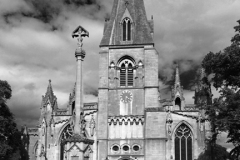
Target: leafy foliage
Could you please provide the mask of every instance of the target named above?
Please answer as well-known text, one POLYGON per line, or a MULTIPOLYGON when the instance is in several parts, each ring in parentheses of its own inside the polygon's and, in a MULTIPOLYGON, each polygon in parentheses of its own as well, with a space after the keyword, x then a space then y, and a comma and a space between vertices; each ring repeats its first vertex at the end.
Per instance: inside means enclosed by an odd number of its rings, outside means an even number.
POLYGON ((216 160, 214 159, 219 160, 225 160, 229 157, 229 153, 225 150, 227 149, 219 145, 215 144, 216 145, 211 146, 213 145, 208 145, 205 151, 200 154, 198 158, 198 160, 216 160))
POLYGON ((6 101, 11 98, 12 92, 11 87, 8 83, 7 81, 1 81, 0 79, 0 160, 17 159, 19 159, 19 156, 23 154, 22 148, 24 148, 21 139, 21 132, 18 131, 16 123, 15 123, 13 114, 10 111, 7 105, 6 106, 6 101), (20 150, 20 154, 14 154, 19 152, 20 150), (16 156, 18 157, 13 157, 16 156))
POLYGON ((234 28, 237 33, 231 40, 232 44, 224 49, 224 50, 217 53, 213 53, 211 52, 206 55, 202 63, 202 65, 205 70, 206 74, 210 77, 214 87, 220 91, 220 96, 214 99, 212 105, 205 107, 206 113, 210 120, 212 127, 212 131, 213 133, 211 141, 213 145, 216 141, 216 138, 218 133, 223 131, 228 133, 229 143, 233 143, 236 148, 231 151, 233 151, 232 155, 240 155, 235 153, 240 151, 238 148, 240 147, 240 45, 240 35, 239 37, 240 29, 240 20, 238 21, 239 25, 234 28))

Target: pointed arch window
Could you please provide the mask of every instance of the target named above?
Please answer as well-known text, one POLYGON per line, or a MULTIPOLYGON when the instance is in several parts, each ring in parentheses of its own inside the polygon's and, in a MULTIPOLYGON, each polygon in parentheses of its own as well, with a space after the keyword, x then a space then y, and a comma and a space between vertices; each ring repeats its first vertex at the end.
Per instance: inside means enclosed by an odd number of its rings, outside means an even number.
POLYGON ((121 60, 119 64, 120 76, 120 87, 133 87, 134 83, 134 64, 133 60, 131 60, 127 58, 122 60, 121 60))
POLYGON ((193 139, 192 134, 190 129, 187 125, 183 123, 177 129, 175 133, 175 160, 192 160, 192 141, 193 139))
POLYGON ((123 41, 131 41, 131 33, 132 35, 131 30, 131 24, 132 26, 130 18, 127 17, 123 19, 122 24, 123 41))

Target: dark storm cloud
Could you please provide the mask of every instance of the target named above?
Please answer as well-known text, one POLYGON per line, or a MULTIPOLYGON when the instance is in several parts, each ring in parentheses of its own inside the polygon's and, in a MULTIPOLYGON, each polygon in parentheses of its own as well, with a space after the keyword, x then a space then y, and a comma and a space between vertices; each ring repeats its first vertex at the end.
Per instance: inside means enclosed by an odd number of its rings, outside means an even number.
POLYGON ((34 12, 32 14, 24 15, 28 17, 28 16, 36 18, 46 23, 48 23, 52 21, 54 19, 60 14, 61 8, 62 8, 61 3, 56 3, 59 1, 53 0, 40 0, 42 1, 36 0, 25 0, 27 3, 28 4, 32 7, 34 12))
POLYGON ((57 23, 56 21, 60 18, 62 23, 64 19, 65 20, 69 19, 69 17, 68 13, 75 13, 87 16, 87 17, 98 20, 103 20, 105 16, 109 10, 106 5, 102 1, 92 0, 40 0, 42 1, 36 0, 21 0, 19 1, 23 4, 21 5, 17 4, 14 9, 5 10, 1 12, 0 13, 0 14, 3 18, 6 24, 8 24, 12 25, 12 20, 10 19, 14 19, 13 21, 17 19, 21 21, 21 17, 37 19, 38 20, 51 25, 51 30, 54 31, 60 29, 62 29, 61 23, 57 23))
POLYGON ((174 82, 174 62, 179 60, 181 84, 185 90, 193 90, 195 76, 198 68, 200 67, 203 57, 210 51, 216 52, 224 48, 230 44, 230 40, 234 30, 232 29, 236 20, 239 19, 239 11, 237 11, 237 6, 239 6, 239 1, 232 0, 232 1, 223 0, 219 1, 197 1, 187 0, 176 2, 172 0, 166 1, 151 0, 146 3, 147 8, 152 8, 146 12, 150 15, 154 14, 155 32, 155 39, 156 47, 159 53, 159 76, 162 86, 163 92, 168 92, 173 84, 174 82))
POLYGON ((104 13, 107 11, 105 6, 101 1, 93 0, 40 0, 42 1, 36 0, 24 0, 32 7, 34 11, 35 12, 30 15, 25 15, 28 16, 33 17, 38 19, 46 23, 50 23, 54 20, 59 16, 65 16, 66 20, 68 17, 63 14, 63 12, 75 12, 80 14, 84 14, 87 16, 92 16, 91 18, 97 18, 103 19, 103 17, 99 17, 98 14, 103 15, 101 14, 106 14, 108 13, 104 13))
POLYGON ((159 78, 165 85, 169 85, 170 86, 174 85, 175 79, 175 74, 176 66, 178 63, 179 68, 179 72, 180 76, 181 84, 184 88, 189 90, 192 88, 193 84, 197 71, 201 66, 201 61, 190 60, 186 59, 173 59, 172 63, 167 64, 163 67, 159 68, 159 78))
POLYGON ((78 6, 85 5, 89 5, 96 4, 96 0, 63 0, 64 3, 70 5, 74 5, 78 6))

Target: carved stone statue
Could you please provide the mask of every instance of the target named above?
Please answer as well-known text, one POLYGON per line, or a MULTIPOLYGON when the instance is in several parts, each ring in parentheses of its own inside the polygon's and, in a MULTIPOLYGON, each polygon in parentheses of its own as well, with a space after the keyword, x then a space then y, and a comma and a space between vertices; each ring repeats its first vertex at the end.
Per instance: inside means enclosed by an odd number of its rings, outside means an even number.
POLYGON ((90 135, 93 136, 94 135, 95 125, 95 121, 93 115, 92 116, 89 127, 90 129, 90 135))

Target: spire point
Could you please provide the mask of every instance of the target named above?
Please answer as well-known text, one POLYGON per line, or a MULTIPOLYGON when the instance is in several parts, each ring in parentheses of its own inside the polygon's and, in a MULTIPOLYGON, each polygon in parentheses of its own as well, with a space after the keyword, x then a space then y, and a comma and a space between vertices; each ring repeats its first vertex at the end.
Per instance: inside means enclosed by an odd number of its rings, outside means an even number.
POLYGON ((175 85, 179 84, 180 86, 180 79, 179 68, 179 64, 180 63, 176 62, 175 75, 175 85))

